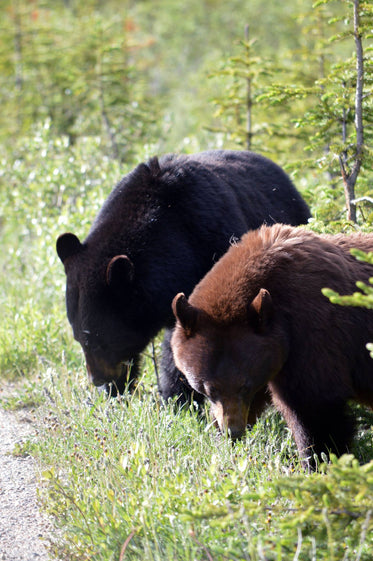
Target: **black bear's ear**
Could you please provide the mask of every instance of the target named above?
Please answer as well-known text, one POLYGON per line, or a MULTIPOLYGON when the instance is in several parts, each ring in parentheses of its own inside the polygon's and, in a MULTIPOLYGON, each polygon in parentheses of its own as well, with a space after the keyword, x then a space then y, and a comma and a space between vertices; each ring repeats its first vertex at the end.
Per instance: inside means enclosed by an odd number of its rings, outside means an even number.
POLYGON ((112 258, 109 263, 107 267, 106 274, 106 281, 109 286, 120 289, 125 285, 131 283, 134 277, 134 266, 132 262, 127 255, 119 255, 112 258))
POLYGON ((158 158, 159 157, 155 156, 148 161, 147 165, 153 177, 154 177, 158 176, 161 172, 161 170, 158 158))
POLYGON ((253 300, 249 306, 248 310, 248 314, 250 325, 252 325, 257 333, 265 333, 269 326, 272 318, 273 312, 273 304, 271 296, 268 290, 262 288, 257 295, 253 300))
POLYGON ((178 320, 185 331, 188 337, 192 335, 195 331, 199 314, 199 310, 195 307, 190 304, 187 299, 183 293, 179 293, 174 297, 172 304, 172 309, 176 319, 178 320))
POLYGON ((56 242, 56 251, 63 264, 67 258, 81 251, 82 247, 83 247, 77 236, 71 233, 66 233, 59 236, 56 242))

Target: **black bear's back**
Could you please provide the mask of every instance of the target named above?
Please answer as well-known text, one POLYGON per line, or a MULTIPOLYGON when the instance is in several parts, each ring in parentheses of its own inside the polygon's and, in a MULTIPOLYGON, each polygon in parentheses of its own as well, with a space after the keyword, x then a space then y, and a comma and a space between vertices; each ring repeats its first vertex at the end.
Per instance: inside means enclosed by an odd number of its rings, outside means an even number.
POLYGON ((115 255, 126 254, 134 263, 140 279, 156 293, 162 308, 169 309, 169 298, 179 291, 189 293, 198 281, 225 252, 233 241, 238 239, 249 230, 258 228, 262 224, 278 222, 294 225, 306 223, 310 214, 307 206, 284 171, 271 160, 251 152, 215 150, 192 155, 166 155, 141 164, 122 179, 109 196, 97 217, 85 242, 91 249, 91 259, 101 264, 115 255))
POLYGON ((225 222, 242 222, 242 231, 235 233, 240 236, 247 230, 257 228, 263 223, 281 222, 292 225, 305 224, 310 216, 309 209, 284 171, 272 161, 260 155, 246 151, 213 150, 191 155, 180 155, 170 154, 149 160, 146 164, 141 164, 122 179, 113 190, 104 204, 91 229, 92 234, 101 225, 116 224, 121 232, 127 229, 132 231, 145 228, 150 221, 158 219, 158 213, 167 208, 183 207, 183 213, 188 212, 191 220, 196 213, 198 221, 206 213, 206 221, 219 220, 222 214, 225 222))
MULTIPOLYGON (((217 198, 221 195, 230 199, 230 203, 244 212, 247 230, 256 228, 265 223, 269 224, 280 222, 292 225, 306 224, 310 216, 310 212, 306 204, 285 172, 276 164, 264 156, 248 151, 213 150, 191 155, 166 155, 159 160, 164 179, 170 173, 173 177, 173 187, 177 183, 180 189, 186 189, 189 182, 191 188, 197 186, 204 189, 202 198, 206 197, 206 189, 208 185, 213 191, 213 195, 217 198)), ((200 198, 197 190, 193 194, 196 199, 200 198)))

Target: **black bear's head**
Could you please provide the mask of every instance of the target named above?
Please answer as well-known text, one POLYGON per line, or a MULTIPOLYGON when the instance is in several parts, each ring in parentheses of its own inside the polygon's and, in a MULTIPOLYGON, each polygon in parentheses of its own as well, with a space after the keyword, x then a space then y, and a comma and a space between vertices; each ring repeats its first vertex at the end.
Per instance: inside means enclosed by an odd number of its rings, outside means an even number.
POLYGON ((58 238, 56 246, 58 255, 64 265, 66 274, 66 303, 68 319, 73 329, 74 337, 81 345, 85 355, 88 373, 96 387, 120 379, 128 365, 143 349, 159 328, 147 316, 148 312, 144 303, 144 297, 136 276, 136 267, 127 255, 104 256, 88 243, 81 243, 74 234, 66 233, 58 238))

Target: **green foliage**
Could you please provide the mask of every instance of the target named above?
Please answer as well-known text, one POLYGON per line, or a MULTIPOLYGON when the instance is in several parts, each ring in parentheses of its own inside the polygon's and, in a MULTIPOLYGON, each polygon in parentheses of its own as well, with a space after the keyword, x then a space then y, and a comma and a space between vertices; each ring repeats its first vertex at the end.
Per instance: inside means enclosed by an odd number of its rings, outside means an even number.
MULTIPOLYGON (((373 513, 373 461, 361 467, 353 455, 345 455, 338 460, 333 456, 323 475, 315 474, 309 477, 298 475, 277 478, 269 484, 242 493, 239 505, 230 502, 225 508, 217 512, 212 509, 208 511, 190 514, 190 519, 201 519, 210 520, 213 526, 225 529, 235 523, 239 524, 246 518, 246 525, 251 528, 251 541, 252 549, 257 552, 252 559, 288 559, 291 554, 297 559, 324 559, 328 561, 343 559, 369 559, 372 545, 373 513)), ((239 554, 233 558, 241 558, 239 554)))
POLYGON ((0 210, 2 253, 1 269, 3 281, 0 286, 0 307, 3 327, 0 331, 0 372, 12 376, 36 370, 42 363, 59 360, 63 349, 68 353, 71 346, 71 334, 66 324, 63 298, 64 284, 64 273, 55 253, 55 242, 58 235, 66 230, 75 230, 82 236, 87 234, 89 226, 111 187, 120 178, 119 165, 100 154, 100 140, 92 138, 70 148, 67 137, 56 138, 51 135, 50 126, 46 124, 14 146, 14 161, 2 160, 2 171, 0 175, 0 210))
MULTIPOLYGON (((37 410, 35 421, 40 431, 36 441, 28 444, 27 449, 42 462, 44 484, 39 491, 40 499, 45 509, 55 518, 63 536, 51 538, 53 554, 73 560, 115 560, 124 551, 129 558, 154 560, 215 559, 287 560, 298 554, 298 559, 345 560, 369 559, 372 542, 373 461, 362 467, 352 456, 346 456, 310 476, 303 473, 299 467, 290 433, 276 415, 269 413, 263 416, 244 440, 234 445, 192 410, 177 411, 159 404, 154 386, 152 359, 146 357, 144 373, 136 395, 110 401, 87 386, 84 368, 71 369, 66 365, 46 370, 39 383, 47 396, 43 406, 37 410)), ((372 429, 368 438, 372 446, 372 429)))
POLYGON ((31 448, 32 453, 40 458, 46 467, 43 476, 48 485, 40 489, 40 498, 48 512, 54 516, 66 537, 55 541, 55 551, 69 559, 94 560, 118 559, 120 550, 131 535, 125 554, 134 559, 164 560, 205 559, 205 546, 214 558, 231 559, 231 552, 240 551, 242 556, 249 545, 246 524, 237 523, 233 517, 230 531, 216 529, 209 521, 190 517, 191 512, 209 509, 217 513, 225 510, 227 504, 238 505, 249 489, 258 487, 269 476, 274 479, 284 469, 291 472, 294 468, 283 468, 286 456, 293 456, 294 450, 289 433, 272 414, 263 418, 247 440, 233 446, 229 439, 222 437, 192 410, 174 412, 172 408, 160 406, 155 394, 154 381, 147 379, 153 368, 149 358, 144 365, 144 376, 136 395, 125 400, 107 400, 106 396, 94 394, 84 381, 85 374, 82 368, 75 372, 65 367, 58 372, 50 368, 41 381, 49 397, 37 413, 40 435, 31 448))
MULTIPOLYGON (((325 49, 325 44, 321 45, 324 23, 319 21, 319 16, 314 12, 311 2, 302 2, 302 14, 298 10, 292 31, 292 44, 286 49, 267 54, 263 40, 256 40, 256 29, 250 30, 251 42, 241 42, 241 47, 237 55, 228 59, 226 66, 217 76, 231 75, 232 81, 227 83, 224 96, 215 100, 216 105, 222 108, 219 112, 224 118, 222 130, 229 134, 234 133, 229 118, 229 114, 230 104, 240 116, 240 120, 244 122, 247 111, 247 78, 252 77, 251 91, 254 127, 253 132, 253 141, 259 145, 265 142, 275 154, 286 154, 286 160, 294 160, 294 155, 303 158, 306 137, 295 123, 313 104, 316 98, 310 96, 318 91, 314 83, 319 77, 321 56, 325 62, 331 54, 325 49)), ((236 134, 236 142, 243 146, 246 134, 241 130, 241 134, 236 134)))
POLYGON ((3 12, 0 39, 0 68, 3 77, 0 81, 0 90, 3 94, 3 111, 0 120, 2 130, 8 134, 21 134, 28 131, 33 123, 49 119, 57 134, 68 135, 70 143, 74 143, 79 136, 100 135, 108 153, 119 159, 128 158, 134 143, 145 140, 146 136, 156 131, 154 114, 158 106, 154 97, 152 101, 140 77, 145 68, 143 64, 134 65, 131 51, 150 44, 151 40, 136 33, 136 27, 128 14, 128 3, 123 3, 121 12, 98 10, 93 1, 71 7, 56 3, 52 8, 46 0, 33 3, 20 1, 9 5, 3 12))
MULTIPOLYGON (((0 5, 0 90, 4 108, 0 116, 0 140, 5 141, 28 132, 33 124, 49 119, 57 134, 67 135, 73 144, 80 136, 100 135, 107 154, 129 161, 137 152, 135 145, 154 143, 160 152, 188 149, 196 134, 205 147, 217 145, 215 136, 206 133, 204 127, 211 119, 210 99, 220 86, 206 80, 206 76, 228 50, 239 34, 247 13, 247 7, 238 0, 232 0, 228 9, 224 0, 189 0, 185 5, 168 0, 157 0, 151 3, 111 0, 105 3, 92 0, 82 3, 75 0, 36 0, 32 2, 5 0, 0 5)), ((271 11, 266 9, 260 28, 269 45, 278 46, 278 42, 267 25, 276 22, 279 30, 289 25, 286 14, 276 1, 270 0, 271 11)), ((251 0, 250 18, 258 22, 263 13, 261 0, 251 0)))
MULTIPOLYGON (((359 202, 365 204, 371 209, 371 191, 369 173, 373 163, 371 147, 373 115, 372 108, 372 51, 369 45, 373 18, 371 6, 361 1, 358 12, 359 22, 354 30, 353 2, 338 2, 327 0, 313 4, 313 8, 299 17, 299 44, 289 52, 271 53, 270 57, 261 55, 263 45, 254 39, 242 43, 238 54, 228 59, 226 65, 217 74, 220 78, 229 77, 223 96, 215 99, 218 109, 215 116, 221 118, 222 124, 214 129, 224 133, 228 139, 246 148, 250 139, 253 149, 268 150, 292 169, 308 176, 316 172, 322 191, 326 188, 331 193, 337 210, 330 209, 329 219, 338 217, 336 211, 341 212, 343 193, 345 196, 349 219, 355 220, 355 195, 355 185, 358 178, 359 202), (365 49, 363 58, 358 61, 356 37, 362 40, 365 49), (359 98, 357 85, 360 81, 363 87, 359 98)), ((366 217, 362 210, 362 221, 366 217)))
MULTIPOLYGON (((241 442, 234 444, 217 433, 207 418, 191 409, 176 411, 159 403, 154 368, 160 341, 145 352, 142 376, 136 395, 110 400, 88 385, 81 349, 72 336, 64 305, 64 272, 54 250, 57 235, 71 230, 84 239, 94 217, 114 184, 138 162, 157 153, 232 146, 245 135, 245 113, 236 105, 231 113, 230 139, 203 131, 218 126, 209 102, 232 77, 235 89, 229 102, 246 95, 247 78, 252 81, 254 148, 274 154, 277 159, 298 158, 311 133, 292 128, 293 120, 313 109, 303 87, 318 96, 318 56, 325 55, 328 72, 335 54, 347 59, 350 55, 342 42, 325 45, 323 30, 327 21, 320 17, 318 26, 312 24, 311 13, 298 19, 293 16, 312 7, 309 2, 280 3, 251 0, 249 15, 246 4, 235 0, 228 6, 221 0, 192 0, 183 4, 162 0, 138 2, 58 0, 6 1, 1 3, 0 88, 3 104, 0 119, 0 238, 2 250, 0 268, 0 374, 2 381, 17 380, 15 393, 0 400, 3 408, 33 407, 37 434, 22 451, 32 453, 44 475, 39 490, 41 504, 52 516, 61 533, 51 533, 51 551, 56 559, 111 561, 120 559, 205 560, 370 559, 372 544, 371 506, 372 502, 372 420, 361 407, 354 410, 360 422, 354 452, 364 467, 348 456, 311 476, 301 472, 290 431, 276 413, 267 412, 241 442), (221 62, 242 32, 247 22, 251 36, 239 44, 232 60, 221 62), (224 69, 219 79, 207 80, 207 76, 222 63, 224 69), (270 105, 264 95, 271 86, 279 103, 270 105), (286 90, 276 89, 278 81, 286 90)), ((310 226, 316 231, 351 231, 355 227, 343 217, 341 194, 309 152, 306 174, 294 169, 297 184, 314 210, 310 226)), ((366 48, 366 62, 371 81, 370 48, 366 48)), ((369 230, 372 218, 365 212, 364 232, 369 230)), ((368 182, 360 194, 370 196, 368 182)), ((370 4, 361 4, 369 18, 370 4)), ((345 22, 334 21, 340 32, 345 22)), ((329 110, 339 110, 327 99, 329 110)))
MULTIPOLYGON (((360 281, 355 282, 359 290, 352 295, 341 296, 336 292, 330 289, 323 289, 323 294, 329 298, 332 303, 347 306, 364 307, 369 309, 373 309, 373 276, 369 281, 369 285, 360 281)), ((367 262, 373 265, 373 253, 369 253, 367 254, 360 250, 353 249, 351 252, 358 260, 367 262)))
MULTIPOLYGON (((271 82, 277 70, 277 62, 259 56, 256 52, 256 40, 248 38, 241 42, 240 52, 235 56, 230 57, 219 71, 210 76, 214 77, 227 78, 225 89, 220 98, 213 101, 217 108, 214 115, 215 119, 222 119, 224 124, 219 126, 210 127, 211 131, 224 133, 229 140, 243 148, 255 150, 263 146, 263 137, 269 137, 275 133, 279 134, 279 125, 272 114, 267 114, 264 122, 253 121, 253 114, 256 118, 257 107, 265 89, 271 82)), ((268 151, 268 146, 263 149, 268 151)))

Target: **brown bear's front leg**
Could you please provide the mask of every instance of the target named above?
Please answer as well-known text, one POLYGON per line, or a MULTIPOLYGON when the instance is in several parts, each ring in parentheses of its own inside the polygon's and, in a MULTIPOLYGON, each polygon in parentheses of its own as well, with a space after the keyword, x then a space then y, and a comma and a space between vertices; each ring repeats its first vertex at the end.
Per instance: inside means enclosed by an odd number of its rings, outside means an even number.
POLYGON ((248 425, 253 426, 266 408, 272 403, 271 396, 267 386, 265 386, 256 393, 250 405, 249 413, 248 418, 248 425))
POLYGON ((348 447, 354 433, 354 422, 348 413, 346 403, 341 401, 313 403, 297 400, 295 404, 286 403, 282 400, 274 399, 276 407, 282 414, 291 430, 304 468, 313 470, 316 468, 317 460, 322 461, 322 454, 328 455, 333 453, 339 456, 348 451, 348 447))

